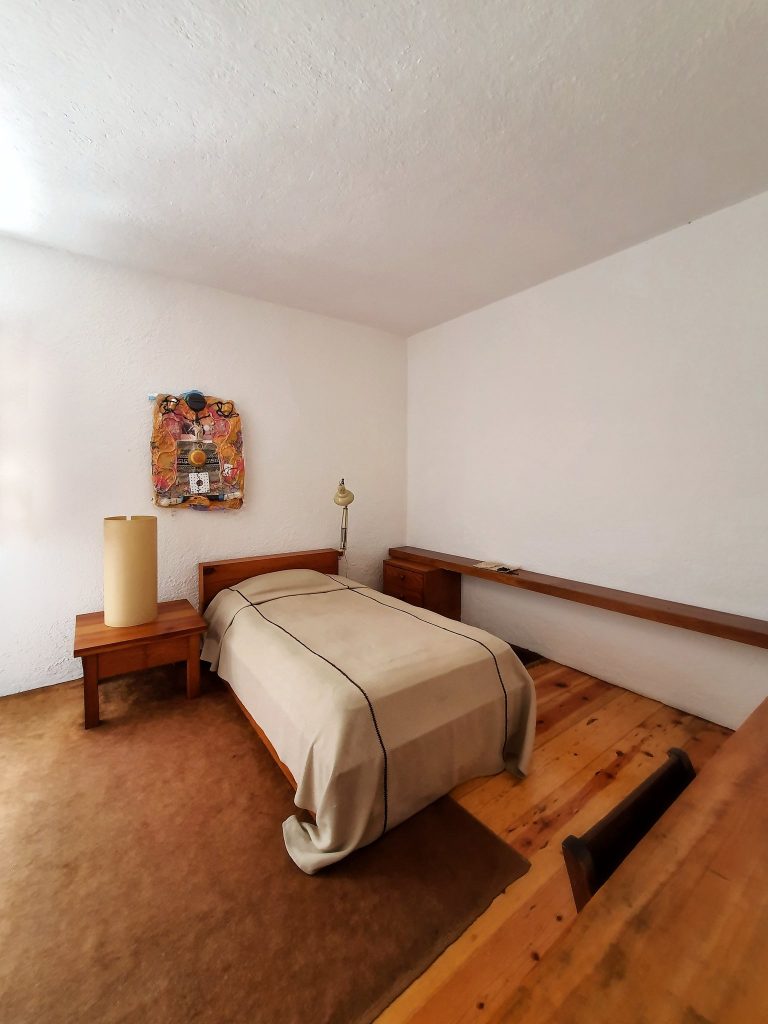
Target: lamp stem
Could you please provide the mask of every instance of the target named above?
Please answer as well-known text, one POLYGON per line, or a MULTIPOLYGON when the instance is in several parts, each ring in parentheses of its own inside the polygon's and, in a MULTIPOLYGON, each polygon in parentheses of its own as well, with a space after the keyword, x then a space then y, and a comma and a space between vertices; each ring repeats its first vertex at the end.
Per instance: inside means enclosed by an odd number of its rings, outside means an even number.
POLYGON ((340 549, 342 552, 346 552, 347 544, 348 514, 348 507, 344 505, 342 512, 340 542, 340 549))

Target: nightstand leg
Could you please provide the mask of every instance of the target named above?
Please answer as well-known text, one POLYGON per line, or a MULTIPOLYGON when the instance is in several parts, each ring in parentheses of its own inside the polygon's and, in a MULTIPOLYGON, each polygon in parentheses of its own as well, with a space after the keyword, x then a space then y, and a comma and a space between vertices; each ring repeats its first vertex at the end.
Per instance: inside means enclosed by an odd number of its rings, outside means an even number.
POLYGON ((100 720, 99 713, 98 668, 97 655, 82 657, 84 676, 83 684, 84 700, 84 728, 88 729, 97 726, 100 720))
POLYGON ((200 640, 198 635, 189 637, 189 647, 187 661, 186 683, 187 687, 187 695, 188 699, 193 699, 199 696, 200 690, 200 640))

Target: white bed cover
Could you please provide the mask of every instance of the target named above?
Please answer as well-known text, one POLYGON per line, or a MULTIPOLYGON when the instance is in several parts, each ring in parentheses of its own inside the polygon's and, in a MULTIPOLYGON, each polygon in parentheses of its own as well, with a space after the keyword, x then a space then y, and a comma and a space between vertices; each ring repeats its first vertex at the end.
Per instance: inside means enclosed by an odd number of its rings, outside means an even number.
POLYGON ((311 874, 369 843, 463 781, 508 770, 524 775, 531 755, 535 723, 535 695, 531 679, 507 643, 485 631, 412 606, 343 577, 296 569, 256 576, 218 594, 205 613, 209 625, 202 656, 227 681, 268 738, 297 781, 296 806, 315 815, 293 815, 283 825, 286 848, 298 867, 311 874))

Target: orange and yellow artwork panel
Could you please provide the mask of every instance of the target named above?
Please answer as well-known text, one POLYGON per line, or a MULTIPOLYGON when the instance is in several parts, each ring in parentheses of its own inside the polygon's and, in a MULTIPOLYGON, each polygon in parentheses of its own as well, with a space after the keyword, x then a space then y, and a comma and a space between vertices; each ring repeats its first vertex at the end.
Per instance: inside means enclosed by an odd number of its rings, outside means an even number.
POLYGON ((219 509, 238 509, 243 505, 245 472, 241 420, 234 403, 193 391, 178 395, 158 394, 154 403, 151 445, 152 475, 155 506, 168 508, 187 507, 200 510, 219 509))

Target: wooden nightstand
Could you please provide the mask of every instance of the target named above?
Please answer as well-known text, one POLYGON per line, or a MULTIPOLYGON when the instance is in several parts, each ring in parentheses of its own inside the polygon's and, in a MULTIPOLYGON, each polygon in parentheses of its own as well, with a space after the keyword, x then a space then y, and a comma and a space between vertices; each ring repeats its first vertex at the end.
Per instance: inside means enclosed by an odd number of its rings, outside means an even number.
POLYGON ((158 604, 158 616, 154 621, 142 625, 126 627, 109 627, 104 625, 103 611, 76 616, 74 656, 82 658, 84 677, 84 724, 86 729, 99 725, 99 681, 113 676, 178 662, 186 662, 186 682, 188 699, 199 696, 200 676, 200 636, 207 628, 207 623, 186 599, 158 604))
POLYGON ((413 605, 459 620, 461 616, 461 578, 459 574, 409 561, 400 561, 390 558, 383 561, 383 589, 385 594, 398 598, 413 605))

